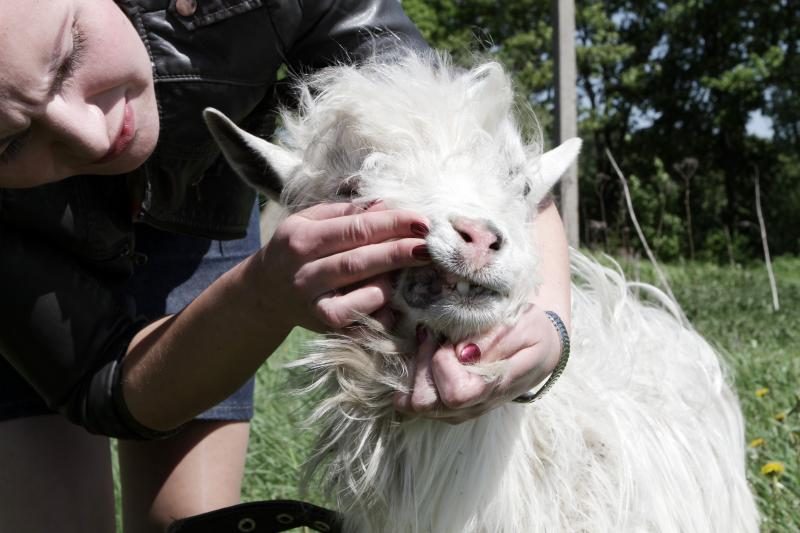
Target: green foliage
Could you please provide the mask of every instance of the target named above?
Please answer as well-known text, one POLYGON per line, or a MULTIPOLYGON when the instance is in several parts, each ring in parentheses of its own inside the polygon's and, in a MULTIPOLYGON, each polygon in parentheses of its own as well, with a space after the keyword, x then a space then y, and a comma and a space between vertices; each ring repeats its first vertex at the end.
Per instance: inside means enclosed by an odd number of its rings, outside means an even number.
POLYGON ((653 162, 653 171, 648 180, 644 181, 633 175, 629 177, 629 186, 638 221, 643 227, 646 239, 657 256, 664 260, 673 260, 680 256, 680 239, 684 230, 681 218, 671 213, 677 208, 679 190, 676 183, 672 181, 669 174, 665 171, 663 162, 657 156, 653 162))
POLYGON ((766 169, 770 178, 767 189, 762 192, 769 206, 766 214, 768 227, 770 228, 770 243, 779 250, 800 250, 800 185, 800 153, 795 149, 788 151, 784 151, 779 148, 775 157, 773 165, 766 169))
MULTIPOLYGON (((581 214, 585 244, 616 250, 619 246, 634 252, 642 246, 632 235, 619 184, 604 154, 609 148, 625 172, 640 178, 635 207, 651 245, 664 257, 690 256, 739 261, 761 256, 761 247, 753 198, 754 174, 758 172, 768 208, 764 208, 773 254, 800 252, 797 235, 800 182, 798 154, 800 143, 800 99, 797 94, 800 75, 800 5, 790 1, 737 3, 732 0, 682 0, 667 2, 640 0, 587 0, 576 3, 576 44, 579 97, 579 131, 585 142, 581 164, 581 214), (758 110, 773 120, 775 136, 771 143, 755 138, 747 132, 748 117, 758 110), (690 176, 676 169, 689 159, 697 162, 690 176)), ((403 6, 432 45, 452 52, 457 61, 470 65, 476 52, 500 60, 512 71, 521 99, 534 107, 547 140, 551 133, 553 102, 553 24, 550 0, 510 0, 500 3, 483 0, 404 0, 403 6)))

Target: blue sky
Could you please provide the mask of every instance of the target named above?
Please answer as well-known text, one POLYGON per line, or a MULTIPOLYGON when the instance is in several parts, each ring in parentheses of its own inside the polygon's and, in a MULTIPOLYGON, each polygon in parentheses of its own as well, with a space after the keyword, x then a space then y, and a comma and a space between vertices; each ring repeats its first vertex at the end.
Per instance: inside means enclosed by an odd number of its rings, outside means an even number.
POLYGON ((760 110, 752 112, 751 111, 747 125, 747 132, 752 135, 765 139, 771 139, 773 136, 773 123, 770 118, 762 114, 760 110))

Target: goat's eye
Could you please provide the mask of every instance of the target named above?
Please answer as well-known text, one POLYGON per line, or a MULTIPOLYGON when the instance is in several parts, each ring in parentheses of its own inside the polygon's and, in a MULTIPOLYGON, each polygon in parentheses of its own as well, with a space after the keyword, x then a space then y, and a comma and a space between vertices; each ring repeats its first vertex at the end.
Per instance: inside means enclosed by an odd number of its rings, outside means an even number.
POLYGON ((345 199, 353 199, 359 197, 358 182, 356 179, 351 178, 349 179, 342 179, 339 184, 335 193, 337 197, 345 199))
POLYGON ((523 175, 521 168, 518 167, 514 167, 508 170, 507 183, 516 190, 520 186, 520 182, 522 182, 522 193, 523 197, 527 197, 531 189, 530 185, 523 175))

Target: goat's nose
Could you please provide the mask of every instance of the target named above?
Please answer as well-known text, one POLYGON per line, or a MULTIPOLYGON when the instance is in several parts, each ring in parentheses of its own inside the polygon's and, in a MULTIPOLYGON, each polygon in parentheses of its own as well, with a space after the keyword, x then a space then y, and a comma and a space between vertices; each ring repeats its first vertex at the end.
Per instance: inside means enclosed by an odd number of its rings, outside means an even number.
POLYGON ((503 245, 503 238, 499 230, 485 220, 459 217, 451 220, 451 224, 461 239, 461 249, 465 252, 466 258, 477 267, 483 266, 490 261, 495 252, 499 251, 503 245))
POLYGON ((477 248, 481 250, 486 250, 499 251, 503 244, 503 240, 499 230, 490 225, 487 221, 460 217, 452 220, 451 224, 461 238, 468 246, 477 248))

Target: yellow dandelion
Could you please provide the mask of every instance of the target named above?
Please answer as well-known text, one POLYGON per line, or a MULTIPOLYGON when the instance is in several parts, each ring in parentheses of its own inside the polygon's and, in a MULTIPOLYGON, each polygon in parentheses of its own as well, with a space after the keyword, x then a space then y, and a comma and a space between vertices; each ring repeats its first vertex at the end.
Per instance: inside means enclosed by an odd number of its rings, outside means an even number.
POLYGON ((761 387, 763 388, 760 388, 755 391, 755 395, 759 398, 763 397, 769 393, 769 388, 765 387, 761 387))
POLYGON ((769 476, 777 476, 783 474, 785 471, 785 467, 783 463, 776 461, 771 461, 766 463, 762 466, 760 471, 762 475, 769 476))
POLYGON ((763 438, 755 438, 749 443, 749 447, 752 448, 756 448, 761 446, 765 444, 765 439, 763 438))
POLYGON ((777 421, 780 422, 784 421, 786 417, 786 411, 782 411, 777 413, 772 417, 777 421))

